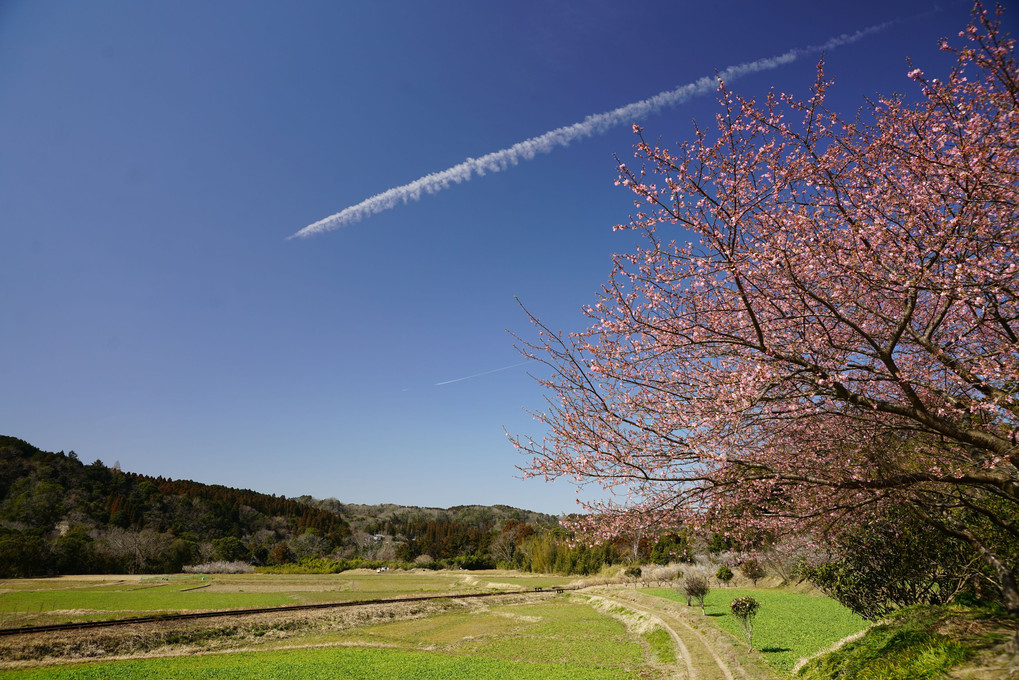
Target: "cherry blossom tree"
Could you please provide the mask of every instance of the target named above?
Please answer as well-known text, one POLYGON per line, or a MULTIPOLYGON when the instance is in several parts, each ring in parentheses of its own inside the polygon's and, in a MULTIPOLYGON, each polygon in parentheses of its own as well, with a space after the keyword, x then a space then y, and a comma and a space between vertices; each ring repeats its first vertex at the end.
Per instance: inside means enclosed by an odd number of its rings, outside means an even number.
POLYGON ((1000 16, 977 7, 959 48, 941 41, 958 62, 943 81, 908 65, 915 97, 891 96, 871 101, 851 120, 825 106, 829 84, 822 67, 807 101, 773 93, 760 102, 739 97, 721 84, 716 133, 703 129, 674 151, 649 141, 636 125, 638 168, 620 162, 618 183, 634 191, 636 211, 625 228, 641 233, 643 246, 614 258, 614 271, 596 302, 585 310, 591 323, 584 332, 564 336, 532 316, 538 334, 522 351, 548 366, 545 440, 513 439, 531 458, 527 474, 602 484, 610 501, 587 502, 576 528, 602 540, 641 527, 701 526, 750 543, 787 534, 820 537, 901 506, 975 552, 994 576, 1009 609, 1019 613, 1014 557, 1019 554, 1019 233, 1019 79, 1011 40, 1000 32, 1000 16))

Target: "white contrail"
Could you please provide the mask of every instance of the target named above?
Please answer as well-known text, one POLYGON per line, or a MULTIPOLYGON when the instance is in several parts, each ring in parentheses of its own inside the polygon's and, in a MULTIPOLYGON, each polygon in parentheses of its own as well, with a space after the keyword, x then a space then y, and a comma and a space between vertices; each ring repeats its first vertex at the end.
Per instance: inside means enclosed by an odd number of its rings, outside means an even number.
POLYGON ((445 385, 467 380, 507 370, 528 364, 528 360, 510 365, 490 370, 467 376, 435 383, 435 386, 445 385))
POLYGON ((606 112, 588 116, 581 122, 555 129, 478 158, 470 158, 448 169, 427 175, 407 184, 387 190, 305 227, 289 238, 306 237, 346 226, 410 200, 418 200, 423 192, 433 194, 487 172, 498 172, 518 163, 521 159, 530 160, 538 153, 547 153, 560 146, 566 146, 576 140, 603 133, 615 126, 627 123, 668 106, 678 105, 696 96, 716 91, 719 79, 727 81, 750 74, 773 69, 794 62, 801 57, 855 42, 899 22, 895 20, 865 28, 854 33, 839 35, 820 45, 792 49, 780 55, 731 66, 713 76, 706 76, 688 84, 606 112))

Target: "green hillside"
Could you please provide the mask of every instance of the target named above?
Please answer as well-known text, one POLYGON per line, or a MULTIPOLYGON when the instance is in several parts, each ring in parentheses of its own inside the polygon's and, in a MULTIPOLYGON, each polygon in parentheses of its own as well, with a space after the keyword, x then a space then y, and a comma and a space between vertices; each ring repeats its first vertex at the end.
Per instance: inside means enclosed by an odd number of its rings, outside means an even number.
MULTIPOLYGON (((518 547, 538 530, 541 534, 557 523, 554 517, 506 506, 461 506, 445 509, 390 505, 357 505, 305 496, 290 498, 248 490, 125 472, 100 460, 85 465, 74 452, 50 453, 12 436, 0 436, 0 578, 75 573, 156 573, 180 571, 185 565, 214 561, 239 562, 268 567, 327 557, 339 560, 438 561, 482 567, 513 559, 518 547)), ((527 567, 520 552, 517 566, 527 567)))

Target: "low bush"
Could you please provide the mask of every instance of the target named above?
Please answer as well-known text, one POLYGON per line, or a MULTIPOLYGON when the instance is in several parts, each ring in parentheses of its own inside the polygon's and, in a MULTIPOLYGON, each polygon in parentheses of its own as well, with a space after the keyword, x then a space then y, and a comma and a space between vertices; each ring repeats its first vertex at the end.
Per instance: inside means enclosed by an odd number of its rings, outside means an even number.
POLYGON ((747 639, 749 649, 753 649, 753 642, 754 620, 760 607, 759 603, 754 597, 746 596, 733 600, 730 605, 730 610, 739 623, 747 639))
POLYGON ((710 587, 707 578, 697 575, 687 576, 684 582, 684 591, 686 594, 689 602, 691 599, 699 604, 703 616, 705 613, 705 609, 704 604, 705 598, 710 591, 710 587))
POLYGON ((378 569, 384 567, 410 569, 417 566, 411 563, 397 563, 357 558, 336 560, 328 558, 306 558, 299 562, 259 567, 255 568, 258 573, 283 574, 333 574, 354 569, 378 569))
MULTIPOLYGON (((829 561, 800 565, 799 574, 827 594, 868 620, 877 621, 898 609, 918 604, 939 605, 948 603, 957 595, 990 582, 989 577, 977 569, 972 551, 965 545, 944 535, 935 528, 902 510, 832 539, 831 549, 833 556, 829 561)), ((994 597, 994 589, 983 587, 983 597, 994 597)))
POLYGON ((743 560, 739 566, 739 570, 744 577, 752 581, 755 588, 758 581, 766 575, 764 568, 756 558, 748 558, 743 560))
POLYGON ((233 574, 252 573, 256 570, 251 564, 241 561, 230 561, 221 560, 185 566, 181 569, 186 573, 193 573, 197 574, 204 573, 227 574, 233 574))

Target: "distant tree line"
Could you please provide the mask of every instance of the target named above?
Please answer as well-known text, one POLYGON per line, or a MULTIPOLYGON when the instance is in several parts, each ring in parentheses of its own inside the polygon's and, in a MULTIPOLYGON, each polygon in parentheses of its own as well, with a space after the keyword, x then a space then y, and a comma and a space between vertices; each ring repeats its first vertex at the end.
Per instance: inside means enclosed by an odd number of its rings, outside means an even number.
POLYGON ((240 562, 276 570, 338 571, 359 566, 381 565, 479 569, 501 567, 537 572, 581 575, 599 572, 603 566, 635 561, 661 564, 689 558, 689 541, 683 535, 641 536, 592 546, 581 544, 551 516, 504 506, 460 506, 448 509, 345 505, 334 499, 290 498, 216 485, 135 474, 98 460, 85 465, 74 452, 49 453, 15 437, 0 436, 0 577, 21 577, 75 573, 174 573, 186 566, 209 562, 240 562))

